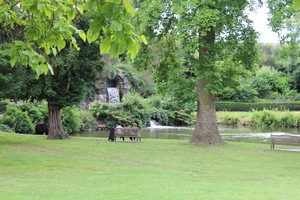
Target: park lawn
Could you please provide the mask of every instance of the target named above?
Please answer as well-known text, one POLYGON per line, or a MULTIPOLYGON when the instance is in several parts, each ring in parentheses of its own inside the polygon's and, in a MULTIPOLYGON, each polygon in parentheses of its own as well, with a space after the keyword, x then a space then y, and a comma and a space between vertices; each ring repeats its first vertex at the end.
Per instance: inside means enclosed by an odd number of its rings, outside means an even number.
POLYGON ((117 199, 143 199, 219 199, 245 199, 249 200, 268 199, 272 200, 277 199, 299 199, 300 177, 300 152, 290 152, 269 150, 269 144, 243 143, 230 143, 226 145, 212 147, 202 146, 190 146, 186 140, 143 139, 141 143, 129 142, 110 142, 102 138, 72 138, 68 140, 55 140, 47 139, 43 136, 17 134, 0 132, 0 200, 13 199, 117 199))

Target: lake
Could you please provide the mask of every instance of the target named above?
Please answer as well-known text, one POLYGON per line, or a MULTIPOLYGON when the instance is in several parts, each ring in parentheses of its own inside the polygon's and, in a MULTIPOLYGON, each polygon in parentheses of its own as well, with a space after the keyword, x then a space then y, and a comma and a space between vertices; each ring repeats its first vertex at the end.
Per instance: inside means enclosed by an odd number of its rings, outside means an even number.
MULTIPOLYGON (((271 134, 285 134, 300 135, 300 129, 294 128, 266 128, 246 126, 237 126, 223 125, 219 125, 219 131, 223 139, 228 142, 232 141, 236 142, 259 143, 269 143, 271 134)), ((163 139, 182 139, 189 140, 193 134, 194 130, 194 126, 188 127, 163 126, 158 125, 151 127, 139 129, 142 135, 142 138, 163 139)), ((103 131, 93 131, 71 134, 71 136, 88 137, 93 137, 108 138, 109 130, 103 131)))

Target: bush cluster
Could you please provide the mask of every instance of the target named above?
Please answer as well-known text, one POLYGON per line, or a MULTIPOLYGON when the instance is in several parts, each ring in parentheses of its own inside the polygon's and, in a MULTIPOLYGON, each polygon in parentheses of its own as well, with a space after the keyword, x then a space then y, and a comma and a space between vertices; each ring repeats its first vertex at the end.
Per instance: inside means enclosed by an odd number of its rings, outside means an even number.
POLYGON ((300 110, 300 101, 297 101, 293 102, 266 102, 250 103, 246 103, 226 102, 216 102, 216 110, 219 111, 247 111, 260 110, 268 109, 270 110, 275 109, 283 111, 283 110, 298 111, 300 110))
MULTIPOLYGON (((7 107, 6 111, 3 116, 0 120, 0 130, 8 132, 12 131, 18 133, 34 134, 36 130, 35 131, 35 126, 40 123, 43 124, 48 124, 48 111, 47 104, 43 102, 39 103, 30 103, 21 101, 16 103, 12 103, 7 107)), ((65 135, 66 134, 93 129, 96 127, 97 123, 96 119, 90 111, 86 110, 82 110, 72 107, 66 107, 62 109, 61 116, 65 135)))
POLYGON ((12 106, 7 106, 6 111, 4 115, 1 119, 0 124, 2 124, 7 126, 15 132, 18 133, 32 134, 35 133, 35 128, 33 124, 31 119, 29 117, 27 111, 23 112, 23 111, 16 108, 12 106))
POLYGON ((234 115, 227 115, 229 114, 225 115, 223 122, 224 124, 231 125, 237 125, 239 123, 239 119, 238 116, 234 115))
POLYGON ((90 110, 94 115, 98 119, 104 119, 108 127, 114 127, 119 123, 117 122, 122 122, 123 124, 128 123, 131 125, 137 122, 139 127, 145 127, 149 123, 152 118, 164 124, 169 125, 183 125, 191 123, 190 113, 184 112, 186 111, 170 110, 164 109, 162 101, 159 97, 156 96, 145 99, 137 93, 133 93, 128 95, 123 98, 121 103, 117 104, 112 104, 97 102, 93 102, 90 106, 90 110))
POLYGON ((295 127, 299 128, 300 126, 300 115, 296 114, 292 114, 291 112, 285 112, 284 114, 280 115, 275 111, 269 110, 264 110, 262 111, 257 111, 253 113, 252 120, 252 124, 256 126, 269 127, 295 127))

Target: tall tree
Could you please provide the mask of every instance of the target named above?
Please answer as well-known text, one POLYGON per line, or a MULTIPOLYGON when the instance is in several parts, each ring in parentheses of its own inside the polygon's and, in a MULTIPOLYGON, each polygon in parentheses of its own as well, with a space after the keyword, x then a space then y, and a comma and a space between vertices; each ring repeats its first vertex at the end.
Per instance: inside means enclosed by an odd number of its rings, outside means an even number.
POLYGON ((270 14, 269 23, 273 31, 277 33, 280 39, 281 47, 280 54, 281 58, 280 62, 281 66, 281 70, 282 70, 290 75, 292 80, 298 91, 300 91, 300 80, 299 59, 299 55, 300 51, 299 47, 300 37, 300 2, 299 0, 289 0, 285 1, 281 0, 267 0, 267 4, 270 10, 269 13, 270 14))
POLYGON ((243 0, 239 1, 229 0, 191 0, 181 1, 177 0, 159 1, 143 0, 145 1, 137 1, 135 5, 139 7, 137 21, 145 21, 142 27, 149 38, 154 37, 159 40, 162 35, 173 33, 181 43, 180 47, 184 53, 184 57, 192 66, 189 71, 197 81, 197 121, 194 133, 189 144, 198 144, 217 145, 225 143, 219 133, 216 120, 214 88, 217 85, 225 85, 235 81, 233 80, 249 70, 250 70, 257 57, 256 46, 256 41, 257 35, 252 26, 252 21, 247 18, 246 10, 254 6, 254 1, 243 0))
MULTIPOLYGON (((1 56, 0 70, 4 80, 8 79, 13 81, 12 83, 6 84, 6 88, 1 88, 0 98, 6 98, 28 100, 46 100, 48 103, 48 137, 57 139, 66 137, 62 126, 60 114, 63 107, 79 104, 85 97, 85 91, 87 86, 91 83, 96 80, 96 76, 101 72, 103 64, 101 60, 101 56, 99 52, 99 41, 92 44, 79 40, 78 45, 80 49, 78 52, 74 47, 62 49, 56 56, 53 56, 48 59, 53 67, 54 75, 40 75, 39 79, 35 78, 36 74, 31 69, 20 66, 16 66, 12 68, 8 66, 9 58, 1 56)), ((81 28, 83 30, 87 30, 89 25, 88 20, 83 17, 76 21, 76 26, 81 28)))
POLYGON ((133 31, 133 27, 128 21, 134 14, 134 9, 130 4, 130 0, 70 0, 66 1, 56 0, 47 1, 39 0, 34 1, 30 0, 0 0, 0 27, 2 31, 0 37, 9 39, 5 42, 14 44, 10 49, 1 51, 1 53, 10 57, 10 63, 13 67, 16 65, 28 66, 34 70, 39 77, 42 74, 46 74, 50 71, 53 77, 45 77, 46 83, 50 89, 45 91, 44 95, 47 99, 49 104, 49 133, 48 137, 55 138, 59 138, 63 131, 60 119, 60 111, 63 105, 60 101, 68 101, 72 103, 78 98, 75 91, 69 92, 73 89, 80 89, 70 83, 74 81, 86 80, 79 76, 85 76, 88 71, 76 72, 75 66, 80 67, 78 63, 74 63, 73 57, 79 56, 73 49, 80 50, 78 43, 79 36, 83 41, 87 40, 90 43, 97 41, 101 33, 103 37, 100 44, 100 54, 110 53, 110 57, 117 57, 126 51, 126 48, 133 59, 138 51, 138 40, 147 43, 144 37, 136 35, 133 31), (82 16, 87 17, 90 23, 88 29, 83 30, 74 24, 74 20, 82 16), (63 57, 67 59, 66 63, 58 61, 63 57), (72 50, 65 50, 65 47, 70 47, 72 50), (70 94, 73 100, 69 101, 70 94))

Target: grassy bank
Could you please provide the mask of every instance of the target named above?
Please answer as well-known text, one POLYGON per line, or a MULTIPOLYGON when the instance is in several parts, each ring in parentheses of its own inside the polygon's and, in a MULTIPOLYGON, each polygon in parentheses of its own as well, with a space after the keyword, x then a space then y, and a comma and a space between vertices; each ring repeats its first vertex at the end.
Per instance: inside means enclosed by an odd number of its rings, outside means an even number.
MULTIPOLYGON (((265 111, 243 112, 236 112, 220 111, 216 112, 216 114, 217 120, 219 124, 231 124, 236 125, 234 124, 252 125, 270 127, 295 127, 300 128, 300 112, 293 111, 285 111, 267 110, 263 110, 265 111)), ((192 117, 193 121, 197 121, 197 114, 193 112, 192 117)))
POLYGON ((0 132, 0 199, 128 199, 231 199, 280 199, 284 200, 291 199, 299 199, 300 175, 300 166, 298 162, 300 158, 300 153, 294 152, 271 151, 267 144, 235 143, 216 147, 190 146, 186 140, 159 140, 145 139, 140 143, 109 142, 98 138, 73 138, 65 141, 45 139, 41 136, 13 134, 0 132))

